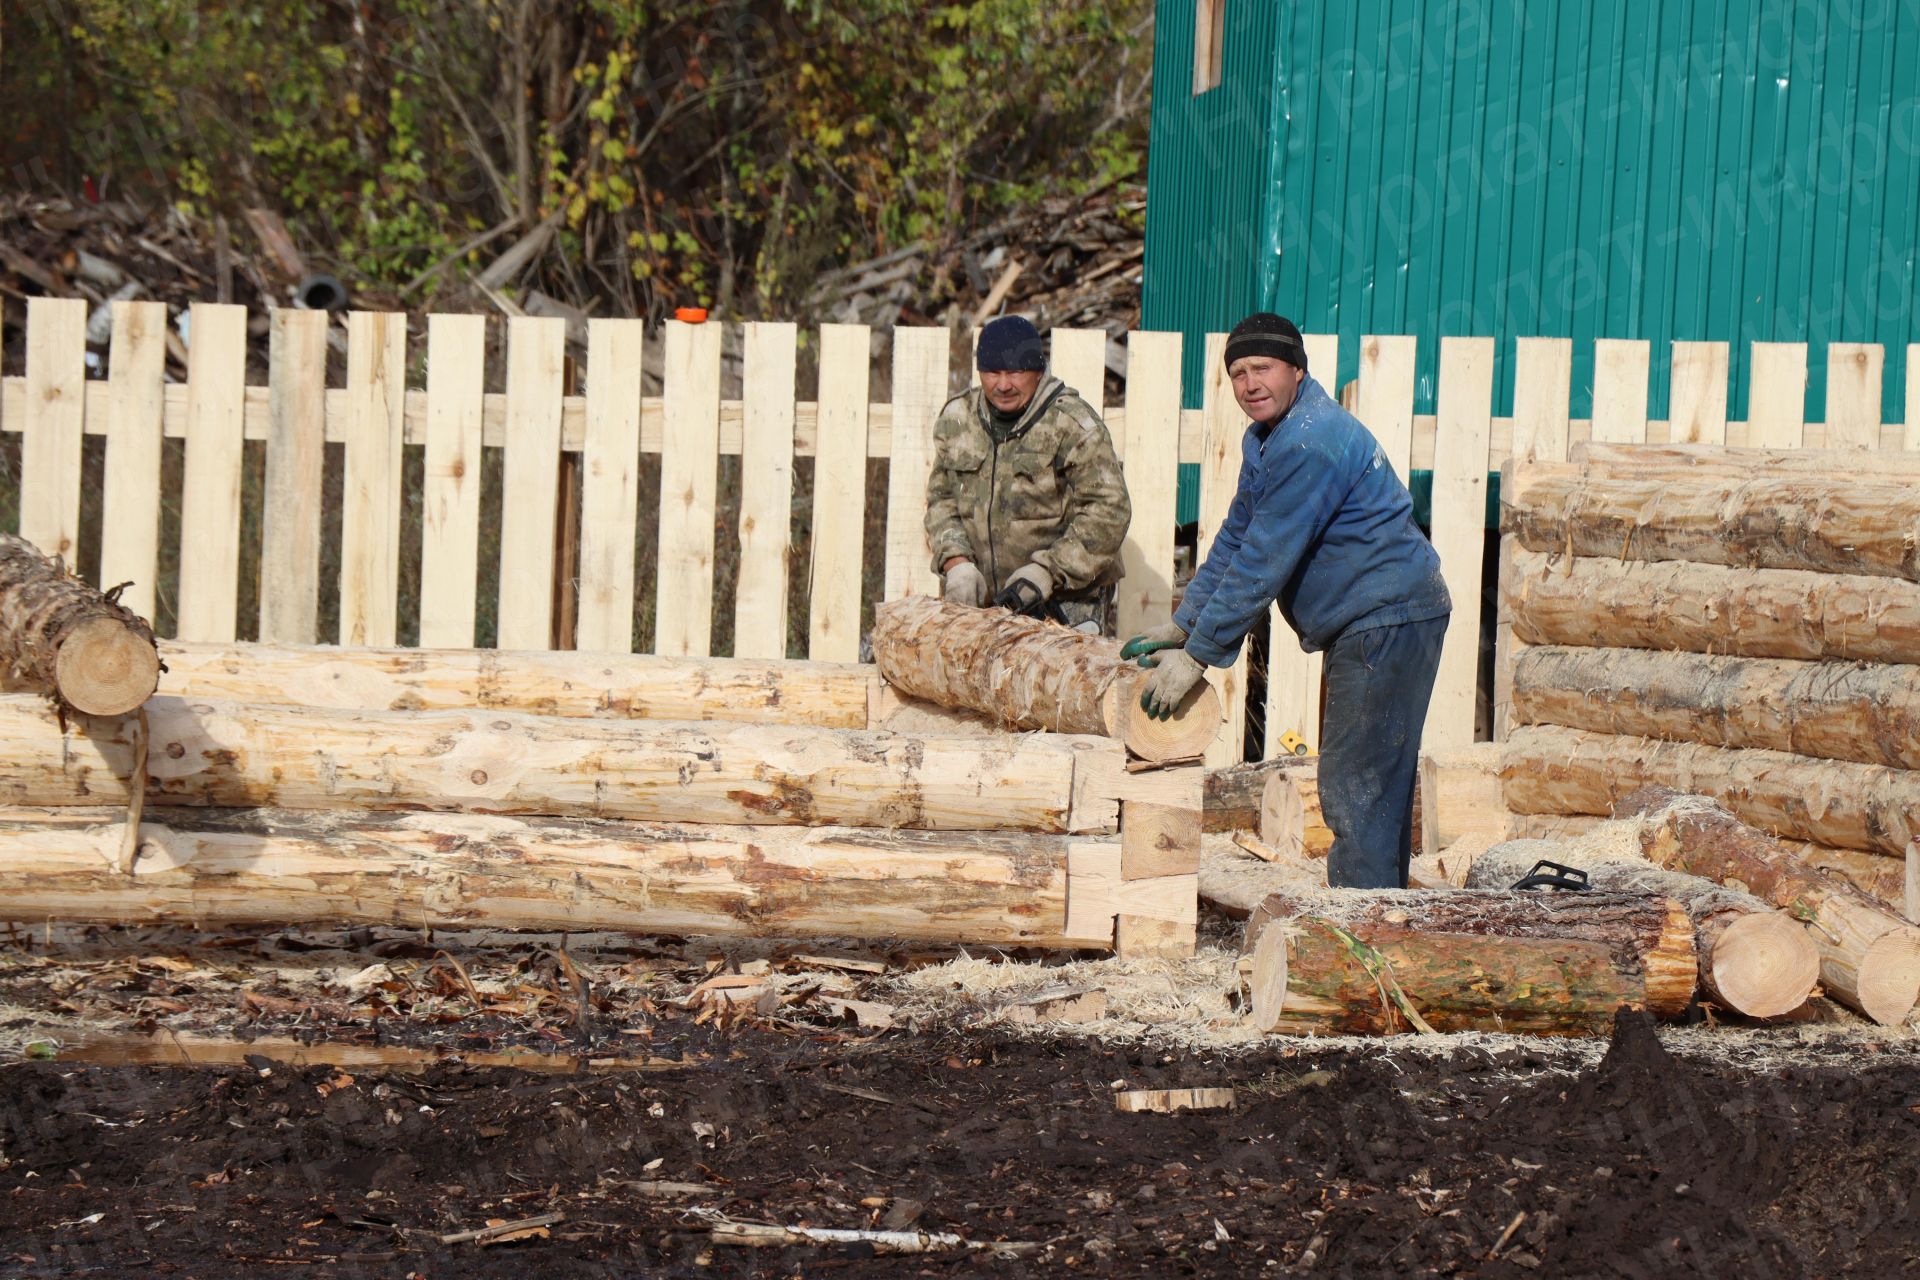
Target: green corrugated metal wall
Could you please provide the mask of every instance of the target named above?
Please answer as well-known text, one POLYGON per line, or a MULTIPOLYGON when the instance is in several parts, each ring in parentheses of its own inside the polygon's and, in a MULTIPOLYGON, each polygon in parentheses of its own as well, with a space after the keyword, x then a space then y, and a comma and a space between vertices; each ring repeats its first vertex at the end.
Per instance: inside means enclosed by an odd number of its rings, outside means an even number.
POLYGON ((1341 383, 1354 377, 1362 333, 1415 333, 1422 339, 1415 409, 1432 412, 1439 336, 1497 337, 1496 414, 1510 413, 1513 337, 1539 335, 1574 339, 1573 416, 1588 413, 1593 338, 1647 338, 1655 344, 1649 414, 1666 415, 1669 340, 1720 340, 1734 344, 1729 417, 1744 418, 1749 342, 1809 342, 1808 421, 1824 420, 1824 345, 1835 340, 1886 345, 1885 417, 1901 418, 1906 343, 1920 339, 1920 0, 1622 0, 1606 5, 1567 0, 1227 0, 1221 88, 1191 96, 1195 0, 1159 0, 1157 20, 1143 325, 1187 333, 1187 404, 1198 404, 1202 336, 1263 305, 1342 338, 1341 383))

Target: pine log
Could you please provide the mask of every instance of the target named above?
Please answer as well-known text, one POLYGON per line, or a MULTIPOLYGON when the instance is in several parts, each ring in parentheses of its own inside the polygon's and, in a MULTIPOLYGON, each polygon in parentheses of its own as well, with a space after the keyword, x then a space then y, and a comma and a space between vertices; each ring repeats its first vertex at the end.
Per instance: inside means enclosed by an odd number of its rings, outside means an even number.
POLYGON ((1258 831, 1265 788, 1271 774, 1314 767, 1310 757, 1279 756, 1272 759, 1206 770, 1204 783, 1203 816, 1205 832, 1258 831))
POLYGON ((1682 907, 1667 898, 1641 894, 1533 894, 1398 890, 1281 892, 1270 895, 1248 920, 1245 945, 1252 957, 1253 1025, 1264 1033, 1389 1035, 1414 1027, 1407 1006, 1437 1032, 1481 1030, 1550 1034, 1605 1034, 1620 1008, 1642 1008, 1661 1018, 1679 1017, 1689 1003, 1697 981, 1693 927, 1682 907))
POLYGON ((1752 1017, 1777 1017, 1797 1009, 1812 995, 1819 981, 1820 955, 1807 929, 1799 922, 1757 898, 1706 879, 1658 867, 1644 861, 1603 858, 1549 841, 1523 840, 1501 844, 1475 857, 1467 874, 1469 889, 1507 889, 1528 875, 1540 859, 1558 861, 1585 871, 1594 890, 1605 893, 1656 894, 1679 903, 1695 926, 1700 988, 1720 1007, 1752 1017))
POLYGON ((823 728, 868 729, 872 668, 855 664, 528 651, 393 649, 168 642, 161 646, 168 667, 163 693, 202 700, 392 711, 481 709, 515 711, 546 716, 794 724, 823 728))
POLYGON ((1620 444, 1588 441, 1575 445, 1570 460, 1594 472, 1646 475, 1659 474, 1741 476, 1784 473, 1823 476, 1857 475, 1872 478, 1887 476, 1920 477, 1920 454, 1887 450, 1775 449, 1698 444, 1620 444))
POLYGON ((0 809, 0 918, 18 922, 172 923, 211 928, 318 922, 389 926, 769 936, 837 936, 1030 945, 1111 946, 1112 915, 1094 917, 1088 937, 1068 933, 1071 866, 1082 849, 1103 852, 1111 845, 1072 837, 1015 833, 937 833, 836 828, 668 826, 575 819, 527 819, 471 814, 341 813, 203 809, 148 810, 131 875, 113 870, 125 814, 96 809, 0 809))
MULTIPOLYGON (((1837 874, 1858 891, 1887 908, 1898 911, 1920 924, 1920 918, 1904 911, 1904 865, 1902 860, 1860 850, 1838 849, 1806 841, 1780 840, 1781 846, 1804 865, 1837 874)), ((1511 814, 1510 821, 1513 838, 1561 841, 1578 839, 1610 819, 1588 815, 1511 814)))
POLYGON ((1831 658, 1920 664, 1920 584, 1853 574, 1751 569, 1687 563, 1623 562, 1616 557, 1560 557, 1515 548, 1503 568, 1502 589, 1518 640, 1527 644, 1598 645, 1805 660, 1831 658))
POLYGON ((1739 818, 1771 834, 1833 847, 1869 850, 1900 857, 1920 821, 1920 773, 1760 750, 1738 750, 1541 725, 1517 727, 1506 744, 1502 772, 1507 807, 1514 812, 1608 816, 1622 798, 1645 786, 1667 786, 1721 801, 1739 818))
POLYGON ((1118 643, 998 609, 972 609, 921 597, 910 597, 878 605, 871 638, 876 662, 885 680, 906 694, 942 705, 984 712, 1008 728, 1112 736, 1142 758, 1156 762, 1200 755, 1217 735, 1223 720, 1219 698, 1210 683, 1200 683, 1168 721, 1153 721, 1138 706, 1142 683, 1151 673, 1118 657, 1118 643))
POLYGON ((1260 839, 1283 856, 1293 858, 1325 858, 1335 836, 1326 823, 1321 806, 1317 779, 1318 761, 1313 759, 1302 767, 1270 774, 1263 790, 1260 825, 1260 839))
POLYGON ((1537 646, 1522 651, 1515 663, 1512 710, 1515 724, 1551 724, 1603 733, 1692 742, 1724 748, 1765 750, 1908 770, 1920 769, 1920 665, 1810 662, 1631 649, 1537 646))
POLYGON ((58 559, 42 555, 32 544, 12 535, 0 534, 0 687, 52 697, 56 704, 85 714, 119 715, 136 709, 153 694, 161 671, 152 629, 135 614, 76 577, 69 576, 58 559))
POLYGON ((1909 921, 1920 923, 1920 839, 1910 843, 1904 862, 1903 914, 1909 921))
POLYGON ((1920 488, 1904 478, 1858 474, 1642 475, 1591 471, 1577 464, 1534 462, 1511 465, 1502 492, 1506 529, 1531 551, 1657 561, 1685 561, 1743 567, 1855 574, 1915 581, 1920 578, 1920 488))
POLYGON ((1641 819, 1641 851, 1656 865, 1703 877, 1748 892, 1806 923, 1821 954, 1820 979, 1830 995, 1882 1025, 1903 1023, 1920 998, 1920 929, 1860 892, 1836 875, 1809 867, 1766 834, 1745 824, 1719 805, 1663 787, 1651 787, 1620 805, 1620 816, 1641 819))
MULTIPOLYGON (((360 712, 157 698, 147 706, 150 730, 148 803, 158 805, 460 811, 717 823, 1066 831, 1074 821, 1075 771, 1082 754, 1120 750, 1104 740, 1041 735, 984 739, 933 738, 791 726, 563 719, 496 711, 360 712)), ((125 803, 136 734, 125 718, 85 719, 67 736, 48 707, 32 698, 0 697, 0 804, 33 805, 125 803)))
POLYGON ((1496 743, 1480 743, 1421 755, 1419 766, 1421 807, 1421 852, 1434 855, 1467 837, 1492 841, 1505 837, 1507 814, 1502 799, 1499 773, 1501 746, 1496 743))

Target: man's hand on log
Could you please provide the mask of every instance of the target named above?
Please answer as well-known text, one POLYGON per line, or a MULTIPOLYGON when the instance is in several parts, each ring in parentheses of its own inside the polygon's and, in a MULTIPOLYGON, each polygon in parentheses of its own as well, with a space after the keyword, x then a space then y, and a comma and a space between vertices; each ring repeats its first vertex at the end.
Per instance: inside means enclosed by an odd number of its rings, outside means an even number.
POLYGON ((971 607, 982 607, 986 604, 988 586, 985 576, 970 559, 957 559, 949 562, 944 574, 943 600, 949 603, 971 607))
POLYGON ((1152 668, 1154 673, 1145 683, 1140 705, 1149 717, 1160 720, 1170 719, 1188 693, 1203 679, 1205 667, 1181 648, 1173 650, 1164 657, 1144 656, 1139 659, 1141 666, 1152 668))
POLYGON ((1120 656, 1123 661, 1136 658, 1159 651, 1183 646, 1187 638, 1187 632, 1174 621, 1170 620, 1130 639, 1121 649, 1120 656))
POLYGON ((1041 565, 1031 562, 1010 575, 1001 591, 994 599, 995 606, 1006 608, 1015 613, 1039 617, 1040 608, 1050 597, 1053 585, 1050 573, 1041 565))

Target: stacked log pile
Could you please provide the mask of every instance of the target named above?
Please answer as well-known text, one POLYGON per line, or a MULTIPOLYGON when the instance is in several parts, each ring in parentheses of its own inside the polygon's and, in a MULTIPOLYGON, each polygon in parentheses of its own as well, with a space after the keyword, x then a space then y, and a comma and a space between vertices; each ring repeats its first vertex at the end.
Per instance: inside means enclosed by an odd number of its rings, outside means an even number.
MULTIPOLYGON (((383 925, 888 938, 1187 954, 1193 947, 1200 810, 1198 768, 1129 775, 1122 742, 1100 734, 948 728, 937 714, 912 733, 874 726, 901 704, 867 666, 619 656, 169 645, 161 692, 129 714, 90 714, 65 675, 99 666, 70 652, 87 629, 66 628, 67 662, 24 661, 46 629, 6 625, 27 589, 0 578, 0 644, 24 691, 0 694, 0 919, 219 925, 301 920, 383 925)), ((100 594, 62 579, 99 618, 117 617, 100 594)), ((136 631, 158 670, 150 633, 136 631)))
POLYGON ((1503 569, 1503 590, 1521 647, 1514 665, 1511 731, 1501 771, 1515 834, 1545 834, 1556 820, 1607 817, 1627 794, 1652 784, 1714 798, 1741 820, 1796 846, 1804 860, 1836 870, 1895 910, 1904 909, 1903 875, 1896 867, 1920 828, 1920 474, 1912 462, 1851 453, 1589 445, 1575 462, 1515 464, 1503 488, 1507 530, 1518 545, 1503 569))

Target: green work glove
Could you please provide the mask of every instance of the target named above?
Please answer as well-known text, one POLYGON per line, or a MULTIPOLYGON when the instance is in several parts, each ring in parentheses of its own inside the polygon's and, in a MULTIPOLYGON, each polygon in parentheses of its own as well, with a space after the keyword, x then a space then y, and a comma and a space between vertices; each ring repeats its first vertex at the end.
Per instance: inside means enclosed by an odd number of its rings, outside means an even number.
POLYGON ((1183 646, 1187 638, 1187 632, 1176 623, 1170 620, 1130 639, 1121 649, 1120 656, 1123 661, 1159 651, 1183 646))
POLYGON ((1205 667, 1182 649, 1173 650, 1164 657, 1142 657, 1139 664, 1153 669, 1153 673, 1145 683, 1140 705, 1150 718, 1164 721, 1171 718, 1186 696, 1204 677, 1205 667))

